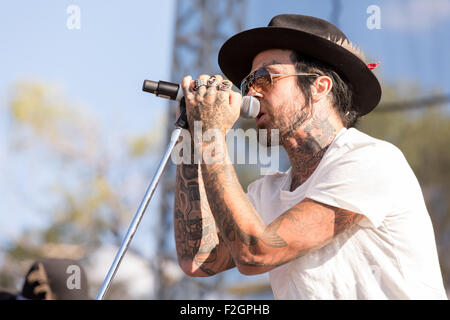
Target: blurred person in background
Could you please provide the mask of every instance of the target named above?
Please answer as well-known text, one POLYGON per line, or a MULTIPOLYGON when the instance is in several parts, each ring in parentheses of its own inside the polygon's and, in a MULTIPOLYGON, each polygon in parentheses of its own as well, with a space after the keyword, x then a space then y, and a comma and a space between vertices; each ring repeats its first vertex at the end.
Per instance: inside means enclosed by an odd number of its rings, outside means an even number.
POLYGON ((70 259, 42 259, 34 262, 25 276, 25 280, 21 292, 17 293, 12 293, 5 291, 0 291, 0 300, 89 300, 89 289, 87 277, 83 268, 77 261, 70 259))

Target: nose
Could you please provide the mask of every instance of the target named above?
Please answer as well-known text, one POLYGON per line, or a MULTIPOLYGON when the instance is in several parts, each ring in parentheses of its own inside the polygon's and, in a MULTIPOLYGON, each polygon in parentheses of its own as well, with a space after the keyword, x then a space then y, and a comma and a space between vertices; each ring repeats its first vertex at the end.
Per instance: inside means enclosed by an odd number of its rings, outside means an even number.
POLYGON ((255 89, 254 90, 254 86, 250 87, 248 92, 247 94, 248 96, 261 97, 263 96, 262 93, 261 93, 255 89))

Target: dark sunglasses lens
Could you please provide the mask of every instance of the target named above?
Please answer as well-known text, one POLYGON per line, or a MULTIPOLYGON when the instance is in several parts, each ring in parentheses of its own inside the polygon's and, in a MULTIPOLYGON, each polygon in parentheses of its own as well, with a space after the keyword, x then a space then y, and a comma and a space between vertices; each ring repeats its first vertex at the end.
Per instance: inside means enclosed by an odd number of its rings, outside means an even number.
POLYGON ((271 79, 270 74, 268 70, 264 68, 262 68, 255 71, 253 80, 254 84, 258 85, 259 86, 263 86, 271 83, 271 79))
POLYGON ((242 96, 244 96, 248 94, 249 90, 252 86, 256 86, 259 89, 265 89, 265 87, 271 83, 271 78, 270 74, 268 70, 264 68, 261 68, 252 73, 245 78, 244 79, 241 83, 241 92, 242 96))

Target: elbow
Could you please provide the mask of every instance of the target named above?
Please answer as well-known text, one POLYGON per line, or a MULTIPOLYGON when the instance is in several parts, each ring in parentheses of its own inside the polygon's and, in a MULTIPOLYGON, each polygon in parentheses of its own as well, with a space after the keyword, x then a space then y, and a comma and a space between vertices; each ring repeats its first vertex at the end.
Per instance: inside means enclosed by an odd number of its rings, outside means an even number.
POLYGON ((212 276, 216 273, 214 273, 208 270, 208 272, 207 272, 195 263, 193 260, 189 259, 181 259, 183 260, 179 260, 179 265, 182 270, 187 276, 192 277, 205 277, 212 276))
POLYGON ((237 263, 237 268, 240 273, 248 276, 260 274, 270 271, 271 268, 266 268, 268 267, 252 264, 239 263, 238 265, 237 263))
POLYGON ((199 277, 199 275, 196 269, 194 268, 193 263, 189 263, 188 261, 184 261, 180 263, 179 264, 179 265, 182 270, 184 274, 190 277, 199 277))
POLYGON ((254 266, 247 265, 240 263, 238 265, 237 263, 237 268, 240 273, 244 275, 253 275, 261 273, 262 272, 256 272, 257 267, 256 269, 254 266))
POLYGON ((258 256, 253 255, 249 253, 250 254, 242 255, 240 256, 235 258, 236 266, 239 272, 244 275, 254 275, 264 273, 269 271, 272 269, 271 267, 266 265, 258 256))

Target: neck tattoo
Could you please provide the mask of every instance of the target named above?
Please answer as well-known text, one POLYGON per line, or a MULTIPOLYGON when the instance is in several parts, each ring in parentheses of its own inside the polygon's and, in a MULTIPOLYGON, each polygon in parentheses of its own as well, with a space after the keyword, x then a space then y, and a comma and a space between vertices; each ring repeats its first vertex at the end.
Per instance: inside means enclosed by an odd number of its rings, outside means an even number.
POLYGON ((285 145, 292 167, 291 171, 292 179, 290 191, 294 190, 305 182, 312 174, 319 164, 337 133, 335 128, 326 117, 324 120, 314 121, 306 125, 304 131, 306 134, 306 138, 302 138, 296 139, 296 144, 289 146, 285 145))

